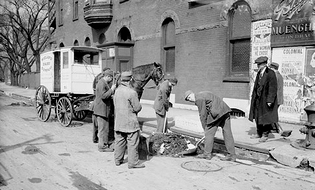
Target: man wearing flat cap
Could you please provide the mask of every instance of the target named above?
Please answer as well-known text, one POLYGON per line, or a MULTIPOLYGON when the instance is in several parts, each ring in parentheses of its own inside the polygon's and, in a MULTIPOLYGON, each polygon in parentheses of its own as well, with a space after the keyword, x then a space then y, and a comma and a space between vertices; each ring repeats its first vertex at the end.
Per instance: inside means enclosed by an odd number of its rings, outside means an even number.
MULTIPOLYGON (((283 94, 283 86, 284 80, 283 82, 283 77, 280 73, 278 69, 279 69, 279 64, 275 62, 273 62, 270 64, 270 68, 275 72, 277 80, 277 96, 278 104, 278 108, 282 105, 284 101, 283 94)), ((277 130, 274 132, 280 132, 280 135, 283 135, 284 133, 283 129, 282 128, 279 123, 275 123, 273 124, 277 126, 272 126, 277 130)))
POLYGON ((278 113, 277 108, 278 110, 277 89, 277 80, 275 72, 267 66, 268 57, 263 56, 256 59, 255 63, 258 67, 258 72, 255 80, 253 89, 251 97, 251 103, 250 107, 249 120, 251 121, 255 120, 257 130, 257 134, 250 138, 259 138, 259 142, 263 142, 267 141, 269 133, 273 130, 273 123, 278 123, 278 113))
POLYGON ((112 114, 112 105, 113 107, 112 96, 116 88, 116 85, 109 86, 113 79, 113 71, 109 69, 102 72, 103 77, 97 82, 95 93, 95 99, 93 102, 92 110, 93 112, 93 122, 94 126, 93 133, 93 140, 96 144, 98 141, 98 150, 101 152, 113 152, 113 148, 110 147, 111 143, 109 138, 110 130, 110 125, 109 121, 112 114))
POLYGON ((198 108, 201 123, 204 130, 205 141, 204 144, 205 144, 204 153, 196 156, 199 158, 207 159, 209 160, 213 158, 212 151, 214 142, 214 138, 218 127, 222 127, 222 132, 224 139, 225 144, 228 154, 223 158, 220 159, 223 161, 236 161, 236 157, 234 141, 231 128, 230 113, 232 111, 228 105, 219 97, 212 93, 208 91, 198 92, 200 93, 194 93, 190 90, 185 92, 184 99, 195 104, 198 108))
POLYGON ((139 162, 139 158, 138 149, 140 138, 140 128, 139 123, 137 119, 137 114, 141 111, 142 107, 138 98, 138 94, 134 89, 130 88, 130 81, 132 77, 132 72, 126 71, 121 73, 121 82, 116 91, 114 96, 115 118, 115 148, 114 157, 116 166, 120 166, 123 162, 126 148, 128 148, 128 169, 137 168, 141 168, 146 167, 139 162))
POLYGON ((170 102, 169 103, 169 98, 173 87, 176 85, 177 85, 178 80, 174 77, 169 77, 171 78, 168 78, 160 84, 159 83, 158 89, 154 103, 153 107, 155 111, 157 119, 157 128, 156 132, 166 132, 167 128, 167 120, 166 113, 169 109, 170 106, 172 106, 170 102))

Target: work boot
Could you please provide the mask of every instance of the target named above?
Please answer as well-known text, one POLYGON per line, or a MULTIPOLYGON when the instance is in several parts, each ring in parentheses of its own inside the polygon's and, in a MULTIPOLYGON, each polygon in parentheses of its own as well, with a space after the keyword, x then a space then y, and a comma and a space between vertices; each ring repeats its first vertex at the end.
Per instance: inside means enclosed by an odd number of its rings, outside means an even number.
POLYGON ((252 136, 249 138, 254 139, 261 138, 261 136, 257 134, 252 136))
POLYGON ((264 136, 260 138, 259 141, 260 142, 265 142, 269 139, 268 138, 267 136, 264 136))
POLYGON ((119 165, 123 164, 123 161, 115 161, 115 165, 117 166, 121 166, 119 165))
POLYGON ((145 165, 140 163, 130 166, 127 167, 130 169, 134 169, 141 168, 145 168, 145 165))
POLYGON ((222 161, 230 161, 235 162, 236 160, 236 155, 227 155, 224 157, 219 159, 222 161))
POLYGON ((196 156, 197 158, 211 160, 213 156, 212 154, 208 154, 202 153, 204 154, 200 154, 196 156))
POLYGON ((110 147, 110 145, 105 144, 102 148, 98 148, 99 152, 113 152, 114 150, 114 148, 110 147))
POLYGON ((112 152, 115 150, 112 148, 101 148, 97 150, 100 152, 112 152))

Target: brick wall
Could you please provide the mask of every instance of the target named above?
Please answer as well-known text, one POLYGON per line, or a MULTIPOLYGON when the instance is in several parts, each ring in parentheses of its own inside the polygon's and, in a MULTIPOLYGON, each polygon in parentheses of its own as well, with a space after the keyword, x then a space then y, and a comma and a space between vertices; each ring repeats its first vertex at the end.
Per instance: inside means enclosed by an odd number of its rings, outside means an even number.
MULTIPOLYGON (((78 40, 80 45, 84 45, 84 41, 86 37, 90 37, 92 46, 98 45, 98 38, 101 33, 105 33, 106 38, 106 42, 110 42, 117 41, 117 35, 120 29, 125 25, 130 31, 132 40, 135 42, 134 51, 134 67, 144 64, 154 62, 161 62, 160 52, 161 36, 161 27, 163 20, 167 17, 171 17, 175 21, 176 29, 176 61, 175 72, 179 82, 172 92, 175 94, 176 103, 185 104, 182 98, 184 92, 189 89, 196 91, 200 91, 209 90, 223 98, 249 99, 249 83, 244 83, 222 82, 226 71, 227 51, 227 27, 226 12, 236 0, 214 1, 209 1, 208 5, 192 8, 189 7, 188 1, 184 0, 163 0, 139 0, 135 1, 131 0, 120 4, 116 1, 113 1, 113 19, 110 25, 100 29, 94 29, 87 25, 83 17, 83 11, 84 1, 79 1, 79 20, 72 22, 72 1, 64 1, 65 18, 63 26, 57 29, 56 35, 57 43, 63 42, 66 45, 73 45, 74 40, 78 40)), ((263 4, 256 0, 248 2, 252 9, 254 20, 270 17, 270 8, 271 2, 263 4)), ((156 89, 144 89, 143 99, 154 100, 156 89)), ((153 82, 149 82, 148 87, 153 86, 153 82)))

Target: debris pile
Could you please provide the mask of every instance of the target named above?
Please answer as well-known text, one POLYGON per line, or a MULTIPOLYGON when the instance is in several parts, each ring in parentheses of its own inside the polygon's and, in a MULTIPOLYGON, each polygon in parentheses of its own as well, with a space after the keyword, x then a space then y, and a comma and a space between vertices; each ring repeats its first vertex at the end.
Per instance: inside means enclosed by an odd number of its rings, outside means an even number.
POLYGON ((181 135, 172 133, 165 133, 167 134, 160 133, 156 133, 152 135, 151 135, 149 139, 149 151, 152 155, 156 155, 171 156, 175 157, 182 156, 178 154, 188 149, 189 144, 197 142, 192 138, 181 135))
POLYGON ((314 172, 314 167, 310 166, 310 163, 308 159, 307 158, 303 158, 302 161, 301 161, 299 166, 296 167, 299 169, 301 169, 307 171, 314 172))

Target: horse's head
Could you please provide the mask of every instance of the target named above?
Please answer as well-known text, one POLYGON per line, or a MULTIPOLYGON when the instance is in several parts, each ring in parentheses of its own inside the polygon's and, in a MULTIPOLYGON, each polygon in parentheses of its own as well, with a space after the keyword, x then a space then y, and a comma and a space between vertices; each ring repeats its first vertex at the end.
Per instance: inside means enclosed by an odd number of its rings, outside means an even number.
POLYGON ((152 80, 156 83, 154 84, 158 85, 160 81, 164 78, 164 74, 163 69, 161 64, 159 63, 154 62, 153 65, 154 65, 154 69, 152 71, 152 76, 151 74, 152 80))

